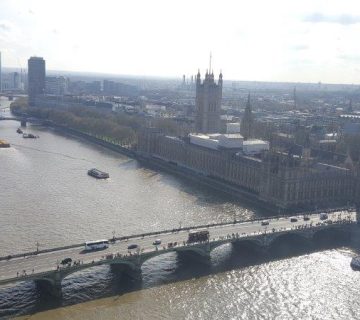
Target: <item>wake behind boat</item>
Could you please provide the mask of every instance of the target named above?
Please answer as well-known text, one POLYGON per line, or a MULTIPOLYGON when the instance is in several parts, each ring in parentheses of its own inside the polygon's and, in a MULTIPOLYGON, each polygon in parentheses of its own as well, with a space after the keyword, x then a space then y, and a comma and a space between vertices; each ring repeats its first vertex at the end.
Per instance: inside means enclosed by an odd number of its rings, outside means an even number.
POLYGON ((109 178, 109 174, 100 170, 99 170, 95 168, 88 170, 88 175, 92 176, 98 179, 105 179, 109 178))

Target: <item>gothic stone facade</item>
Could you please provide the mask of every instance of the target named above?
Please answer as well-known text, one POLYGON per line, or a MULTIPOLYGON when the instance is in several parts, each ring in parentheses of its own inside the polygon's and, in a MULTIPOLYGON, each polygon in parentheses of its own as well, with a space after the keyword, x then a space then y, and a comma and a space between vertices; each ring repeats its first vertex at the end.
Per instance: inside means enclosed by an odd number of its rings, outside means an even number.
POLYGON ((222 74, 220 73, 217 85, 214 80, 214 74, 212 73, 210 74, 206 73, 203 83, 202 84, 199 71, 196 78, 196 109, 195 130, 199 133, 216 133, 220 132, 221 127, 221 123, 220 119, 221 113, 222 87, 223 80, 222 79, 222 74))
POLYGON ((283 208, 312 208, 316 206, 325 207, 354 203, 359 191, 358 179, 348 169, 316 163, 312 160, 276 153, 268 152, 259 158, 244 156, 237 156, 233 150, 213 150, 195 145, 184 139, 166 136, 156 131, 145 130, 139 135, 138 146, 138 152, 144 156, 158 158, 178 165, 180 171, 181 167, 190 169, 195 173, 212 177, 236 186, 245 191, 250 192, 260 199, 264 201, 283 208))

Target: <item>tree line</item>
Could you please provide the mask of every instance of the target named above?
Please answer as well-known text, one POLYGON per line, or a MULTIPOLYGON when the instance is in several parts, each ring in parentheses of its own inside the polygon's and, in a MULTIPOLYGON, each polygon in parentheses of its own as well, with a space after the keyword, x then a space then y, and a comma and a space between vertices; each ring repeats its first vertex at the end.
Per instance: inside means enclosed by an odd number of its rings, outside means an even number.
POLYGON ((134 146, 137 142, 137 135, 140 129, 150 125, 161 129, 167 134, 176 134, 178 130, 177 125, 168 119, 161 119, 151 120, 135 115, 130 115, 123 113, 117 113, 106 110, 102 110, 87 106, 65 107, 60 108, 34 107, 28 107, 27 97, 21 97, 12 102, 10 107, 12 112, 17 115, 23 115, 53 122, 53 123, 71 128, 97 137, 116 144, 124 146, 134 146))

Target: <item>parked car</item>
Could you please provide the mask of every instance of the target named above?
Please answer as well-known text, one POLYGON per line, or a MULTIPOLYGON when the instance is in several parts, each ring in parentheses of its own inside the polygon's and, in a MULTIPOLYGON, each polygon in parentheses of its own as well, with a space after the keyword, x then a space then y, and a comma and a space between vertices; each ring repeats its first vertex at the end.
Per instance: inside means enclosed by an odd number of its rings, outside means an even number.
POLYGON ((160 245, 161 243, 161 239, 156 239, 153 243, 153 245, 160 245))
POLYGON ((264 221, 261 222, 261 225, 264 226, 269 225, 269 221, 264 220, 264 221))
POLYGON ((131 244, 126 248, 129 250, 133 249, 137 249, 139 246, 136 244, 131 244))
POLYGON ((297 217, 290 217, 290 222, 297 222, 298 221, 297 217))

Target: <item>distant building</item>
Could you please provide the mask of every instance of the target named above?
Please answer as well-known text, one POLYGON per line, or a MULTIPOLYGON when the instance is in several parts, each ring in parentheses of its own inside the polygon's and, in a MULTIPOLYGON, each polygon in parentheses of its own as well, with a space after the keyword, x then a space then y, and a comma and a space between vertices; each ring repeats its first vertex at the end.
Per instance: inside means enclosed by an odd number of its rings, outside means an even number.
POLYGON ((45 90, 46 94, 56 95, 61 96, 68 93, 68 79, 62 76, 57 77, 55 76, 47 76, 46 79, 45 85, 46 89, 45 90))
POLYGON ((202 84, 201 79, 200 72, 197 73, 196 80, 196 111, 195 128, 196 132, 201 133, 216 133, 220 132, 221 128, 221 124, 220 120, 221 112, 222 88, 223 84, 222 73, 220 73, 217 85, 214 80, 214 74, 206 72, 205 78, 202 84))
POLYGON ((246 139, 253 137, 254 121, 251 108, 250 99, 250 94, 249 94, 245 109, 245 112, 243 117, 241 121, 240 132, 242 136, 246 139))
POLYGON ((226 123, 226 133, 240 133, 240 123, 236 122, 230 122, 226 123))
POLYGON ((360 123, 359 123, 347 122, 349 123, 345 123, 343 130, 343 134, 346 135, 350 135, 348 136, 355 135, 359 135, 360 133, 360 123))
POLYGON ((104 80, 103 83, 103 92, 105 95, 122 96, 131 96, 136 95, 138 91, 137 87, 130 85, 113 81, 111 80, 104 80))
POLYGON ((2 90, 20 90, 21 88, 20 78, 20 74, 17 72, 12 72, 10 73, 2 74, 2 90))
POLYGON ((44 95, 45 91, 45 60, 41 57, 31 57, 28 61, 28 89, 29 105, 33 107, 36 103, 37 96, 44 95))
POLYGON ((0 53, 0 92, 2 92, 2 71, 1 56, 1 51, 0 53))

